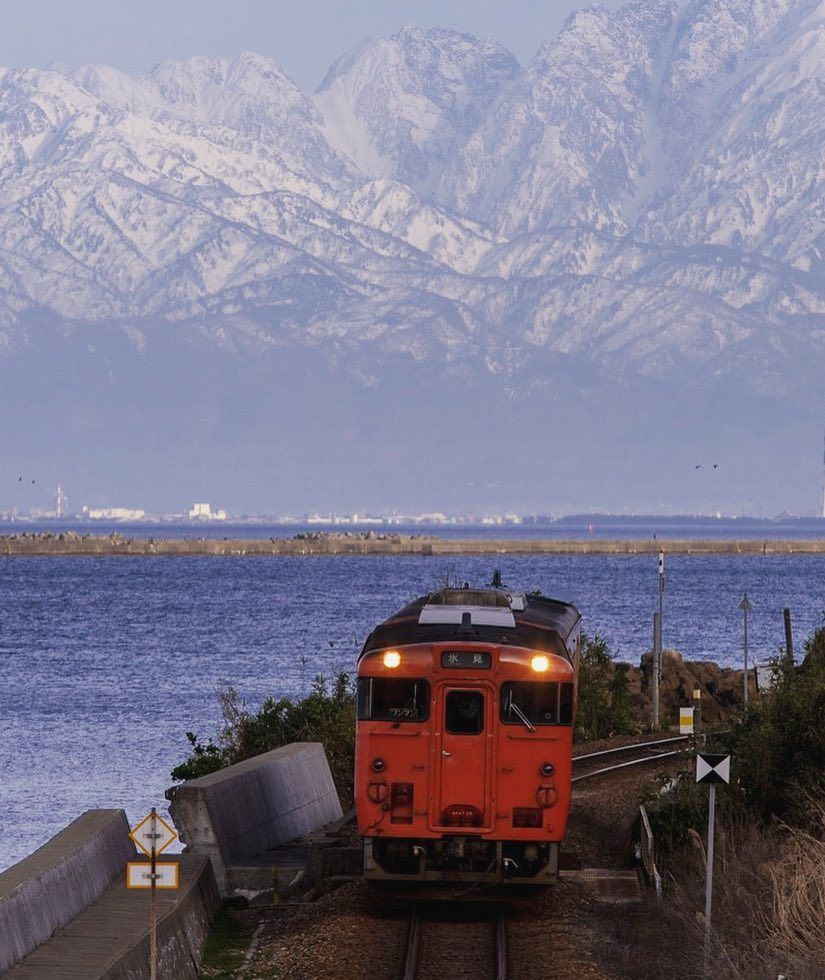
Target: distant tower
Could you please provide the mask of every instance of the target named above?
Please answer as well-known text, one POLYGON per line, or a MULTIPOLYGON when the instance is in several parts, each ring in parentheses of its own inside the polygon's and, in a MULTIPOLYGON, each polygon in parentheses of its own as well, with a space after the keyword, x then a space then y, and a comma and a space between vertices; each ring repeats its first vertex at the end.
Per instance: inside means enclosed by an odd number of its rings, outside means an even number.
POLYGON ((62 489, 61 485, 58 484, 55 497, 55 516, 60 519, 66 515, 66 508, 68 503, 68 499, 62 489))

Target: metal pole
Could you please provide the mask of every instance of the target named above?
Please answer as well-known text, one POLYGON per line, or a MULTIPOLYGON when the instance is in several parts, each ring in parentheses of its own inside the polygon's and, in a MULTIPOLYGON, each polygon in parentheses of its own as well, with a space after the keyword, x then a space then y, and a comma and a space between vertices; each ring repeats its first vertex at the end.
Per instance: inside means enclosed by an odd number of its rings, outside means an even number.
POLYGON ((653 727, 658 729, 660 721, 660 693, 659 689, 660 673, 660 644, 661 640, 660 633, 660 613, 654 612, 652 664, 652 705, 653 727))
POLYGON ((747 708, 749 696, 749 676, 748 653, 748 612, 753 608, 746 592, 743 597, 739 604, 738 608, 743 611, 744 617, 744 706, 747 708))
POLYGON ((659 648, 661 654, 662 640, 663 618, 663 599, 665 588, 665 558, 664 551, 660 549, 658 563, 659 585, 659 607, 658 611, 659 619, 659 648))
POLYGON ((786 643, 786 653, 788 664, 792 667, 795 662, 794 657, 791 621, 791 609, 786 607, 784 610, 784 619, 786 643))
POLYGON ((150 925, 150 980, 157 980, 157 907, 156 884, 156 862, 157 820, 156 809, 152 806, 151 815, 151 868, 150 872, 151 880, 150 925))
POLYGON ((704 967, 705 975, 709 975, 710 955, 711 921, 713 878, 714 849, 715 811, 715 793, 716 785, 710 782, 709 789, 708 828, 707 847, 706 888, 704 942, 704 967))
POLYGON ((744 705, 746 709, 749 701, 749 676, 748 653, 748 612, 750 608, 750 604, 748 600, 747 593, 745 593, 744 598, 744 696, 744 705))

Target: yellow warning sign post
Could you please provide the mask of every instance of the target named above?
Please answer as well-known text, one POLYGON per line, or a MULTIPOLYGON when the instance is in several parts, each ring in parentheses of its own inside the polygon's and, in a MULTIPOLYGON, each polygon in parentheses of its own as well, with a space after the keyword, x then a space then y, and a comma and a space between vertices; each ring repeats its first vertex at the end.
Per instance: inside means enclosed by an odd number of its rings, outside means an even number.
POLYGON ((691 735, 694 731, 694 709, 691 707, 680 707, 679 712, 679 731, 680 735, 691 735))
POLYGON ((131 830, 130 837, 135 843, 149 858, 149 862, 128 862, 126 882, 128 888, 149 888, 151 892, 150 911, 150 980, 157 980, 157 888, 173 889, 178 887, 178 876, 179 870, 177 862, 158 863, 156 858, 177 839, 177 833, 156 811, 154 806, 148 815, 131 830))

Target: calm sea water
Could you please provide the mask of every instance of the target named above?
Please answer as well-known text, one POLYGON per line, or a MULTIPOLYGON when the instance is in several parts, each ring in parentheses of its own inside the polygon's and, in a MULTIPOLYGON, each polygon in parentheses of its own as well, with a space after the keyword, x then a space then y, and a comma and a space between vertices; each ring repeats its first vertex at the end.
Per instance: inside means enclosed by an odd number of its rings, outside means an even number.
MULTIPOLYGON (((219 722, 215 688, 229 681, 252 707, 267 695, 300 694, 317 674, 353 669, 360 644, 373 626, 412 597, 437 587, 444 579, 488 583, 494 565, 501 568, 506 584, 576 602, 588 631, 606 636, 614 656, 636 662, 650 644, 657 585, 656 558, 639 556, 484 556, 480 557, 112 558, 0 558, 0 869, 20 859, 90 806, 124 807, 132 820, 163 801, 171 768, 187 754, 186 730, 211 735, 219 722)), ((742 621, 737 605, 745 589, 751 597, 750 646, 757 660, 766 661, 784 641, 782 607, 792 607, 797 647, 821 621, 825 602, 825 556, 673 556, 668 559, 663 640, 689 658, 741 663, 742 621)))

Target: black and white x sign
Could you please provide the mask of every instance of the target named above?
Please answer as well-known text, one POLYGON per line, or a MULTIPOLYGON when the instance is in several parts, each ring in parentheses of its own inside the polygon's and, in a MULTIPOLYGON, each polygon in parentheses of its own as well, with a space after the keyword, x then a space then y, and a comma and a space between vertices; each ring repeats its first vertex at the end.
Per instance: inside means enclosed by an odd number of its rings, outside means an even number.
POLYGON ((696 783, 730 783, 730 755, 705 753, 696 755, 696 783))

